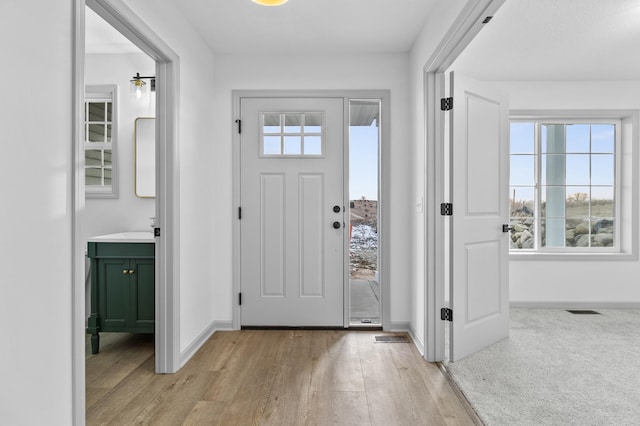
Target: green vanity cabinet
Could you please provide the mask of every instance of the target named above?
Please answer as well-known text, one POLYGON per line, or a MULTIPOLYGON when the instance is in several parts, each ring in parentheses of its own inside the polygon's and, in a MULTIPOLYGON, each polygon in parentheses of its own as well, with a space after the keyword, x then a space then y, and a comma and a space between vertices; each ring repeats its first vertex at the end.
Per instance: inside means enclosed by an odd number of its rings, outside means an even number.
POLYGON ((87 333, 92 335, 91 340, 92 354, 99 353, 99 332, 155 333, 155 247, 153 243, 88 242, 88 255, 90 260, 91 282, 91 312, 88 322, 87 333))

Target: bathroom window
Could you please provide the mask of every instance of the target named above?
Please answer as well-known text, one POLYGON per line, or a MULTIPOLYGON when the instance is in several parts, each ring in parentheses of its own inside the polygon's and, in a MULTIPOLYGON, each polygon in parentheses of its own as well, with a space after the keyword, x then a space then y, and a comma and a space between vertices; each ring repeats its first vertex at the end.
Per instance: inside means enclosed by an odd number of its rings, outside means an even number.
POLYGON ((117 176, 115 164, 116 157, 117 127, 116 85, 107 86, 87 86, 85 94, 84 129, 85 175, 85 188, 86 198, 118 198, 117 183, 117 176))
POLYGON ((322 132, 323 114, 319 112, 295 112, 277 113, 261 113, 261 157, 318 157, 323 155, 322 132))

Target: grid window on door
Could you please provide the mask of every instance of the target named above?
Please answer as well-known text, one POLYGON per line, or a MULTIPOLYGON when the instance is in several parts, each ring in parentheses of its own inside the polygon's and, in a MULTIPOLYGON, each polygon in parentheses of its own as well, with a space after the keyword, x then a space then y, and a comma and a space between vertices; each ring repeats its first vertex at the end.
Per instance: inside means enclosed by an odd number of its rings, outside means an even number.
POLYGON ((323 155, 322 132, 323 114, 319 112, 289 112, 285 113, 261 113, 261 156, 266 157, 317 157, 323 155))

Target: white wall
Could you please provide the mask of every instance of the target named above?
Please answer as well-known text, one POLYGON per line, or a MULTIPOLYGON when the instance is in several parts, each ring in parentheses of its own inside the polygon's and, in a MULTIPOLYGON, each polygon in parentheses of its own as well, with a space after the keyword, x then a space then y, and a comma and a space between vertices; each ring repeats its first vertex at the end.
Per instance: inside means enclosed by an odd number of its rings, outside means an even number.
MULTIPOLYGON (((561 261, 526 261, 510 260, 510 296, 511 302, 528 304, 566 302, 591 304, 596 307, 608 304, 619 304, 623 306, 630 304, 640 305, 640 260, 621 260, 617 261, 597 260, 581 261, 577 260, 561 261)), ((509 93, 510 105, 511 110, 534 109, 640 109, 640 81, 617 81, 615 82, 495 82, 497 86, 509 93)), ((638 149, 638 135, 635 134, 633 149, 638 149)), ((634 182, 636 186, 635 197, 639 196, 638 182, 634 182)), ((638 228, 636 222, 636 233, 630 237, 638 239, 638 228)), ((628 228, 621 232, 629 232, 628 228)))
POLYGON ((0 105, 0 123, 3 152, 0 158, 0 238, 0 335, 3 339, 0 355, 0 422, 9 425, 70 425, 72 416, 71 405, 71 247, 71 186, 72 58, 71 54, 72 0, 50 0, 27 4, 18 0, 0 1, 0 48, 3 58, 0 82, 0 91, 4 100, 0 105))
MULTIPOLYGON (((409 242, 413 231, 406 226, 410 219, 412 203, 409 191, 410 185, 410 142, 408 128, 408 54, 273 56, 216 54, 215 91, 216 95, 214 120, 217 145, 215 167, 224 178, 224 195, 218 200, 225 215, 224 237, 217 242, 222 246, 231 247, 232 240, 231 227, 235 217, 231 208, 232 196, 232 131, 234 127, 232 112, 232 90, 252 89, 301 90, 320 90, 389 89, 391 93, 391 156, 390 165, 391 193, 387 202, 391 204, 390 233, 390 247, 391 323, 408 323, 410 319, 409 292, 409 242)), ((223 285, 216 287, 215 310, 217 319, 230 321, 232 317, 231 251, 227 251, 222 259, 227 266, 219 272, 223 285)))
POLYGON ((134 183, 134 122, 137 117, 155 117, 154 95, 147 97, 151 102, 145 100, 135 101, 130 97, 129 80, 137 72, 144 76, 155 75, 155 62, 144 53, 127 53, 125 54, 87 54, 85 58, 85 81, 87 85, 117 84, 118 88, 118 127, 117 144, 118 150, 117 165, 119 176, 119 199, 87 199, 85 205, 85 225, 84 238, 93 236, 126 231, 150 231, 150 217, 155 216, 155 199, 136 197, 134 183))
POLYGON ((419 211, 414 207, 419 200, 425 202, 427 197, 425 185, 426 172, 425 153, 426 140, 425 123, 426 114, 425 103, 424 66, 434 52, 441 41, 466 3, 466 0, 450 0, 446 2, 436 2, 434 9, 430 14, 421 33, 414 43, 410 53, 409 77, 410 91, 411 161, 412 172, 410 180, 411 184, 409 199, 412 203, 409 207, 411 228, 411 267, 410 274, 411 326, 414 338, 418 340, 419 346, 424 347, 425 329, 425 296, 426 282, 425 271, 427 255, 425 251, 425 243, 427 239, 434 237, 427 234, 425 228, 425 207, 419 211))
POLYGON ((225 226, 220 226, 228 217, 223 199, 225 185, 229 184, 222 170, 216 167, 216 161, 222 142, 214 137, 214 100, 217 96, 213 87, 214 61, 212 53, 181 14, 172 0, 163 0, 151 2, 140 0, 124 0, 153 31, 179 55, 180 61, 178 142, 180 166, 180 349, 183 353, 219 317, 214 306, 214 288, 225 286, 224 276, 218 273, 230 268, 225 256, 230 246, 224 238, 225 226))

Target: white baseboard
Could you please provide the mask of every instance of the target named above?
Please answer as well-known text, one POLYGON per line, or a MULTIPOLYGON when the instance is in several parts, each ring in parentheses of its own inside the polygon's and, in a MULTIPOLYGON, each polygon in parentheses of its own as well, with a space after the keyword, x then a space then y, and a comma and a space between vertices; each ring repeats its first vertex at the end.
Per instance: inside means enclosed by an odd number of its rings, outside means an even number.
POLYGON ((418 338, 416 333, 413 327, 410 327, 409 334, 414 344, 414 345, 421 355, 422 356, 424 357, 425 353, 424 342, 420 339, 418 338))
POLYGON ((230 319, 229 321, 214 321, 214 323, 216 331, 233 331, 233 323, 230 319))
POLYGON ((204 331, 180 354, 180 367, 182 368, 193 356, 200 348, 217 330, 217 321, 213 321, 210 325, 206 327, 204 331))
POLYGON ((531 308, 554 309, 640 309, 640 302, 562 302, 535 301, 519 302, 513 301, 509 303, 511 308, 531 308))
POLYGON ((406 322, 391 322, 389 332, 406 332, 411 338, 415 346, 422 356, 424 356, 424 344, 421 339, 418 339, 414 329, 413 328, 410 323, 406 322))

